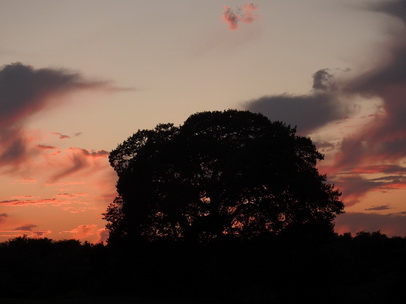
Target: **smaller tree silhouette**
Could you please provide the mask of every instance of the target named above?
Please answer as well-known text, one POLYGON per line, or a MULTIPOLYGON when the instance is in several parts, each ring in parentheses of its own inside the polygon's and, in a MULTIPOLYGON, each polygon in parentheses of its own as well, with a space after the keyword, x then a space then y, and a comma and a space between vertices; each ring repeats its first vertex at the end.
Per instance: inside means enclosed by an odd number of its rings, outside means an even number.
POLYGON ((172 124, 161 124, 152 130, 139 130, 110 153, 110 162, 118 175, 117 191, 119 195, 104 214, 110 234, 109 243, 122 240, 145 240, 150 241, 163 239, 178 240, 189 242, 208 241, 221 238, 236 238, 251 239, 307 227, 333 231, 333 219, 343 211, 343 205, 339 198, 341 194, 326 182, 326 176, 320 175, 316 167, 318 161, 323 158, 309 138, 296 136, 296 130, 280 122, 272 122, 264 116, 246 111, 229 110, 222 112, 202 112, 190 116, 182 126, 177 127, 172 124))

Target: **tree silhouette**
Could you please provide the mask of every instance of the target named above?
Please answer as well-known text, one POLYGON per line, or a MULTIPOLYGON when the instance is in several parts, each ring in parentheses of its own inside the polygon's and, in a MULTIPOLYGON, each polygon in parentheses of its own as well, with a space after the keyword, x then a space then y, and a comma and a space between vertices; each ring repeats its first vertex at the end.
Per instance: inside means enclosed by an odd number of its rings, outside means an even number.
POLYGON ((326 176, 320 175, 316 167, 318 161, 324 159, 310 139, 296 135, 296 130, 280 122, 272 122, 264 116, 246 111, 229 110, 221 112, 203 112, 192 115, 179 127, 169 124, 161 124, 152 130, 139 130, 110 153, 110 162, 118 175, 117 191, 119 195, 104 214, 110 234, 109 243, 124 240, 132 241, 141 240, 164 240, 192 242, 210 241, 215 239, 228 238, 253 239, 269 235, 276 235, 289 231, 315 229, 333 231, 333 219, 343 211, 343 205, 339 198, 341 194, 330 184, 326 183, 326 176))

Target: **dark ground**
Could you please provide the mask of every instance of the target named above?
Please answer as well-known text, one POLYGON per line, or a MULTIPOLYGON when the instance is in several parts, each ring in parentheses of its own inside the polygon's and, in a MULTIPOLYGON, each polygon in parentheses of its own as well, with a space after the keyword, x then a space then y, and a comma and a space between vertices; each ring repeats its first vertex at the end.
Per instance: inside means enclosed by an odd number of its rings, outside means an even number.
POLYGON ((178 244, 155 243, 131 248, 113 248, 101 245, 82 244, 75 240, 60 241, 20 238, 0 244, 0 304, 34 304, 45 303, 68 304, 116 303, 163 304, 182 303, 186 304, 221 303, 302 303, 306 301, 317 303, 373 304, 388 303, 392 304, 405 303, 406 269, 406 238, 389 238, 379 233, 361 233, 356 236, 337 236, 327 239, 297 238, 271 239, 253 242, 234 242, 189 246, 178 244))

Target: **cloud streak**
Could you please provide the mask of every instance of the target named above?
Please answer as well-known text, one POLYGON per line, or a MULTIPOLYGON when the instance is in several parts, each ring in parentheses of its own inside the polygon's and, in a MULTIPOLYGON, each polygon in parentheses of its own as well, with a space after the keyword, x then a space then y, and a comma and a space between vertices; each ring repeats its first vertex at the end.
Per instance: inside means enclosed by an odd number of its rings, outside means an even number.
POLYGON ((252 3, 246 3, 248 4, 242 6, 235 9, 231 8, 232 7, 226 6, 224 7, 224 11, 222 16, 222 20, 227 24, 229 29, 232 30, 236 30, 240 27, 239 26, 241 23, 248 24, 252 23, 254 20, 258 18, 254 13, 254 11, 258 9, 258 8, 259 7, 252 3))
POLYGON ((0 206, 20 206, 33 205, 37 206, 50 205, 50 204, 55 205, 59 205, 67 202, 58 200, 55 198, 41 198, 39 199, 27 199, 23 200, 17 199, 9 199, 0 201, 0 206))

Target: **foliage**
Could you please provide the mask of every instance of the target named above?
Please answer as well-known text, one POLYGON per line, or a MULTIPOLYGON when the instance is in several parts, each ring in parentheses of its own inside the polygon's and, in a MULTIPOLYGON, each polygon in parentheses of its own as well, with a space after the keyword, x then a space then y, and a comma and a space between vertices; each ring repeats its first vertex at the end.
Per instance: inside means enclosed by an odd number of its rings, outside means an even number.
POLYGON ((119 176, 117 186, 118 196, 105 213, 105 219, 110 223, 106 226, 110 231, 110 243, 126 240, 143 240, 147 241, 164 240, 195 242, 210 241, 227 238, 249 239, 301 230, 304 226, 313 231, 332 231, 332 220, 343 211, 343 203, 339 201, 340 193, 326 182, 326 176, 319 174, 316 165, 323 157, 316 149, 310 139, 295 135, 296 130, 280 122, 271 122, 265 116, 245 111, 228 110, 223 112, 202 112, 190 116, 182 126, 177 127, 172 124, 161 124, 152 130, 139 130, 110 153, 110 163, 119 176))

